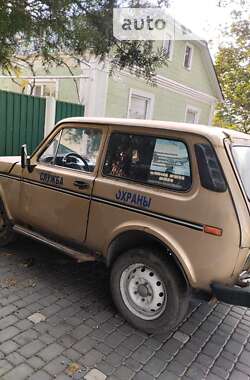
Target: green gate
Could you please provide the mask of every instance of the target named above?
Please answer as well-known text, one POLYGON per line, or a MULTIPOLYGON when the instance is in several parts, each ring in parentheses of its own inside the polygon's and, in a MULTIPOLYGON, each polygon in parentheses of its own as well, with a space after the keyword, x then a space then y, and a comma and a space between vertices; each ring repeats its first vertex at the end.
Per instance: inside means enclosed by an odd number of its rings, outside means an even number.
POLYGON ((26 142, 29 152, 32 152, 41 141, 44 135, 45 107, 46 100, 42 98, 0 90, 0 155, 20 155, 20 146, 26 142))
POLYGON ((84 106, 82 105, 71 103, 59 101, 57 101, 56 104, 56 110, 55 121, 56 123, 61 120, 68 117, 80 116, 84 116, 84 106))
MULTIPOLYGON (((20 155, 20 146, 26 142, 28 150, 31 153, 42 140, 44 136, 45 113, 46 105, 46 99, 44 98, 37 97, 0 90, 0 156, 9 155, 20 155)), ((56 109, 55 122, 67 117, 78 116, 84 116, 84 106, 82 105, 58 101, 56 103, 56 109)))

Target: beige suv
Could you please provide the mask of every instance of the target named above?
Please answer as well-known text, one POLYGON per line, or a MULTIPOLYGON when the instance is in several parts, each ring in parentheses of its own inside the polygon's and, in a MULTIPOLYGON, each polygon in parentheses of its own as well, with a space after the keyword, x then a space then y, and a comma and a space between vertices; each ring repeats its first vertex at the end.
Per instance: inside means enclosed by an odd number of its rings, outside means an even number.
POLYGON ((150 333, 170 329, 184 319, 192 294, 209 299, 213 296, 228 303, 250 306, 250 294, 248 284, 250 237, 250 137, 233 131, 203 126, 165 122, 112 119, 73 118, 62 120, 29 158, 23 145, 21 157, 0 157, 0 246, 11 243, 17 234, 22 234, 60 250, 81 262, 97 260, 105 261, 111 272, 110 279, 113 298, 118 309, 128 321, 138 328, 150 333))

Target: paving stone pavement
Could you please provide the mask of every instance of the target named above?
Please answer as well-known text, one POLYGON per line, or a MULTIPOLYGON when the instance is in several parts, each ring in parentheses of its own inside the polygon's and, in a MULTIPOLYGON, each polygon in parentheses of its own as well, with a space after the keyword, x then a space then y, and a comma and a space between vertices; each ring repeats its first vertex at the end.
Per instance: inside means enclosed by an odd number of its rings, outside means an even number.
POLYGON ((63 255, 37 243, 22 239, 10 248, 0 249, 0 380, 47 380, 51 379, 64 380, 68 379, 105 380, 147 380, 202 379, 217 380, 224 379, 241 380, 250 379, 250 310, 221 304, 210 305, 193 300, 187 317, 177 330, 165 335, 149 336, 136 330, 126 323, 117 313, 112 303, 109 288, 108 273, 104 266, 94 263, 78 264, 63 255), (46 321, 40 320, 44 316, 46 321))

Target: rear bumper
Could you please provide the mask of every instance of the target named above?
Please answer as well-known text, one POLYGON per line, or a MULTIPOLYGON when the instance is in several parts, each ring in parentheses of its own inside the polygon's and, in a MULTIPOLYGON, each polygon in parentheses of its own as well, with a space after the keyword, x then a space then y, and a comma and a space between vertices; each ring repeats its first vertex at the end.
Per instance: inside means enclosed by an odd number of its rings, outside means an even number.
POLYGON ((213 283, 211 286, 213 293, 214 296, 220 301, 233 305, 242 306, 250 308, 250 283, 248 286, 244 287, 235 286, 235 285, 231 286, 227 286, 217 283, 213 283))

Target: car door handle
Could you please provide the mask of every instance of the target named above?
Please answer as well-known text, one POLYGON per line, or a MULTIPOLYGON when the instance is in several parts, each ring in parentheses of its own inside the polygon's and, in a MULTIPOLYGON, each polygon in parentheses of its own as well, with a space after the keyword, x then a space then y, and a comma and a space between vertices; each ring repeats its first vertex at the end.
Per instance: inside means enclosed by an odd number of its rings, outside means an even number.
POLYGON ((76 180, 75 182, 74 180, 74 184, 73 182, 74 186, 75 186, 82 190, 85 189, 89 188, 89 184, 85 182, 80 180, 76 180))

